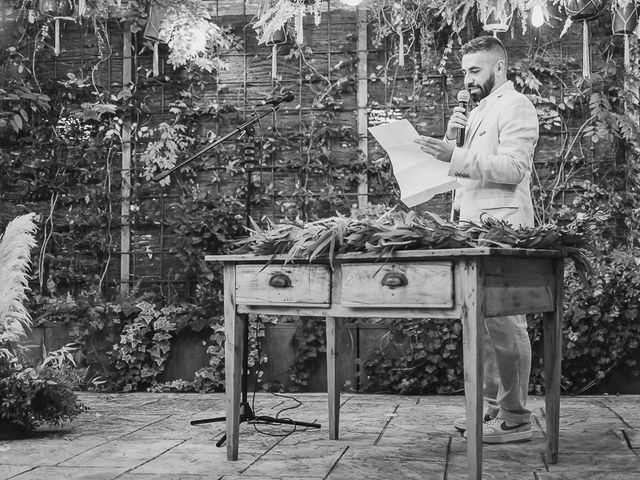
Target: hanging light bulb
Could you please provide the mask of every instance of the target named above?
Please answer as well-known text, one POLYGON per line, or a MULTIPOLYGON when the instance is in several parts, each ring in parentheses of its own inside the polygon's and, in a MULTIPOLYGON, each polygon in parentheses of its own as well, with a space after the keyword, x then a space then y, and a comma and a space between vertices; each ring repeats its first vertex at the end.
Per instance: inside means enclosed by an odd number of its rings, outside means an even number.
POLYGON ((537 4, 532 8, 531 19, 531 23, 534 27, 539 28, 544 24, 545 20, 545 13, 543 8, 541 4, 537 4))
POLYGON ((364 0, 341 0, 342 2, 343 3, 350 6, 356 6, 360 4, 364 0))

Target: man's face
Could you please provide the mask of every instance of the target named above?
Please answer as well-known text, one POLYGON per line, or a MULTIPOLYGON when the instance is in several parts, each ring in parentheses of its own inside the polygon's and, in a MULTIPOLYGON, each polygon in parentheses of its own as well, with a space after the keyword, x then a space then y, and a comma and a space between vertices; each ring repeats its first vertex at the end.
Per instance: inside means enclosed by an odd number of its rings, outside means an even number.
POLYGON ((463 56, 461 63, 462 69, 464 73, 464 81, 465 87, 469 92, 473 100, 477 102, 486 97, 491 92, 495 85, 496 76, 495 71, 496 66, 499 60, 496 55, 488 51, 479 51, 481 52, 470 53, 463 56))

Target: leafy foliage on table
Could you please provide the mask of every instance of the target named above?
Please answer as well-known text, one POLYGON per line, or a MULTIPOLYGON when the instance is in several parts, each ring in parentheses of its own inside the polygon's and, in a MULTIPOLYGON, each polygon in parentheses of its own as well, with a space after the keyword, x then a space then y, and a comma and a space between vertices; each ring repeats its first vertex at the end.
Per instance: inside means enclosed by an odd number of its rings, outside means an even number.
POLYGON ((479 222, 470 221, 457 224, 446 221, 434 213, 426 212, 422 215, 391 210, 378 218, 337 216, 306 223, 299 220, 282 222, 278 224, 271 223, 263 230, 254 221, 250 236, 235 242, 239 247, 233 253, 251 253, 257 255, 284 255, 287 261, 305 259, 312 260, 327 256, 331 264, 336 254, 355 252, 369 252, 384 257, 401 250, 443 249, 482 247, 559 250, 564 252, 575 262, 578 272, 583 275, 590 273, 589 262, 584 251, 594 249, 588 231, 581 222, 575 222, 564 227, 556 225, 544 225, 536 227, 515 227, 489 215, 483 215, 479 222))

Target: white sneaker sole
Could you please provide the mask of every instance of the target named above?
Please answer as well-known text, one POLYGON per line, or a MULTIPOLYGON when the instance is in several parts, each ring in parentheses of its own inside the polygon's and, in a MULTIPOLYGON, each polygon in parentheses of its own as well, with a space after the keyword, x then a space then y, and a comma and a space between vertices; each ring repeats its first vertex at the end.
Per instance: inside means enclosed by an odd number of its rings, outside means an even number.
MULTIPOLYGON (((459 431, 463 432, 467 430, 466 418, 457 418, 453 423, 454 428, 459 431)), ((485 422, 492 418, 488 414, 484 414, 483 418, 483 422, 485 422)))
POLYGON ((531 441, 532 435, 530 429, 529 431, 515 432, 500 434, 485 436, 483 436, 483 443, 492 444, 519 443, 531 441))

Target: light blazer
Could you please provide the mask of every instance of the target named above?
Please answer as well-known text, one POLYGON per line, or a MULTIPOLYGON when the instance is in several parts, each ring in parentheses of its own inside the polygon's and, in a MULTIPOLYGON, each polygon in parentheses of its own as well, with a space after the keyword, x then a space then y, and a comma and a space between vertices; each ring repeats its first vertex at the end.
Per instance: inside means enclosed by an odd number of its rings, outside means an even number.
POLYGON ((534 219, 530 188, 530 182, 534 151, 538 140, 539 126, 536 109, 528 98, 515 90, 512 82, 508 81, 493 92, 469 114, 465 140, 463 147, 455 147, 452 155, 449 175, 459 179, 461 186, 456 192, 456 199, 454 207, 460 209, 460 220, 478 220, 483 212, 508 222, 517 227, 521 225, 533 226, 534 219))

